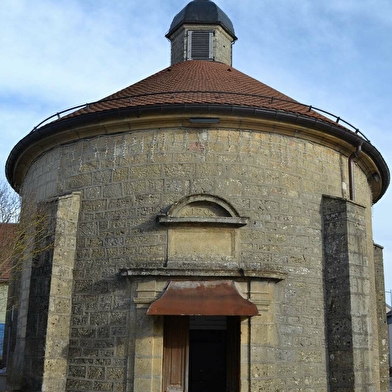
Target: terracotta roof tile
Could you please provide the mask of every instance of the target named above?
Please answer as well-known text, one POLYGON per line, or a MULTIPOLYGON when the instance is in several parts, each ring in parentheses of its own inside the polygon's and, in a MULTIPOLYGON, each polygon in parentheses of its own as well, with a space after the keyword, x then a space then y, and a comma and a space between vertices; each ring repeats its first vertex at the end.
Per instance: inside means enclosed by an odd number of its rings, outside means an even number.
POLYGON ((180 104, 188 103, 197 104, 215 104, 264 108, 296 113, 329 121, 329 119, 301 104, 289 97, 226 64, 215 62, 196 60, 198 61, 187 61, 173 65, 143 80, 71 114, 65 117, 73 117, 85 114, 102 112, 114 109, 142 106, 180 104))

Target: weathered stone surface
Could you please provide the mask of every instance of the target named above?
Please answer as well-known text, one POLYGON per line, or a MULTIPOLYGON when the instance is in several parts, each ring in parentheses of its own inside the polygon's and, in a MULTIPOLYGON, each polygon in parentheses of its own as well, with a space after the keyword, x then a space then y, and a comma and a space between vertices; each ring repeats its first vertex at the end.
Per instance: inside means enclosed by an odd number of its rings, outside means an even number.
MULTIPOLYGON (((46 388, 60 392, 57 375, 68 375, 64 392, 97 391, 138 391, 162 392, 163 319, 146 316, 149 304, 161 295, 171 276, 148 276, 148 270, 177 269, 177 278, 197 277, 196 269, 211 279, 234 276, 244 295, 257 305, 260 315, 241 322, 241 383, 244 390, 259 391, 384 391, 385 376, 377 375, 377 354, 382 358, 382 330, 376 333, 368 309, 383 299, 375 299, 375 277, 380 275, 382 261, 378 261, 376 273, 371 241, 371 199, 366 175, 359 167, 355 168, 357 203, 348 203, 341 183, 347 181, 347 173, 340 163, 347 158, 339 152, 311 141, 276 133, 264 123, 262 133, 240 128, 202 129, 187 127, 125 131, 117 136, 104 135, 52 149, 32 163, 24 188, 42 200, 57 197, 59 188, 62 193, 81 192, 59 200, 59 233, 50 270, 53 274, 50 282, 40 276, 28 287, 20 311, 26 319, 29 335, 47 342, 47 353, 37 349, 37 355, 47 356, 43 378, 46 388), (236 209, 240 217, 249 217, 248 225, 241 228, 195 225, 165 227, 157 222, 157 216, 168 212, 172 205, 191 193, 210 194, 225 199, 236 209), (35 314, 28 314, 27 292, 33 292, 38 301, 35 314), (142 271, 139 276, 122 277, 117 273, 121 268, 142 271), (68 201, 80 199, 80 214, 68 201), (262 272, 270 271, 267 278, 262 272)), ((199 204, 183 210, 183 217, 213 217, 220 214, 219 209, 204 210, 199 204)), ((25 352, 32 354, 32 346, 28 343, 25 352)), ((32 370, 32 361, 26 361, 26 368, 32 370)))

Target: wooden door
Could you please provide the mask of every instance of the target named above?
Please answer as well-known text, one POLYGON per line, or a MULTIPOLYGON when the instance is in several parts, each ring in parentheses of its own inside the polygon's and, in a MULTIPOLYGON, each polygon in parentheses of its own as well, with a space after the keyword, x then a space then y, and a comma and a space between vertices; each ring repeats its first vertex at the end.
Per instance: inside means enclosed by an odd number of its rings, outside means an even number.
POLYGON ((163 376, 163 392, 187 392, 188 365, 188 347, 189 325, 189 317, 179 316, 171 316, 169 317, 165 317, 164 330, 163 376))

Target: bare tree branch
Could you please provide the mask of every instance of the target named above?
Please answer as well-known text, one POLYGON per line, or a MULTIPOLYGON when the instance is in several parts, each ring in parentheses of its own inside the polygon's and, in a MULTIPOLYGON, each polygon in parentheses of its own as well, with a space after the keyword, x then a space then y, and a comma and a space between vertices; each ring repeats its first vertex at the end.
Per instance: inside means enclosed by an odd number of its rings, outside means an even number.
POLYGON ((0 223, 15 223, 18 221, 20 209, 20 199, 19 195, 14 192, 5 181, 0 181, 0 223))
POLYGON ((0 182, 0 281, 14 278, 24 268, 32 263, 33 267, 44 257, 48 257, 48 252, 50 253, 53 246, 53 229, 50 217, 53 213, 52 209, 55 208, 56 203, 50 202, 36 203, 34 195, 29 195, 24 202, 23 209, 21 209, 20 197, 5 182, 0 182))

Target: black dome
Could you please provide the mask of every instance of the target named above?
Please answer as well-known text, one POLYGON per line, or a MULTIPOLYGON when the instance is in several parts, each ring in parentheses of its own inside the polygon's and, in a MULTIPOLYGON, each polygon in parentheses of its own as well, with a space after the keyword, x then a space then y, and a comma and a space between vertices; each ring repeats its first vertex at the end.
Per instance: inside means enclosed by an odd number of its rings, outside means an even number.
POLYGON ((194 0, 175 16, 166 37, 168 37, 183 24, 215 24, 221 25, 235 40, 236 38, 234 28, 232 23, 228 16, 213 2, 209 0, 194 0))

